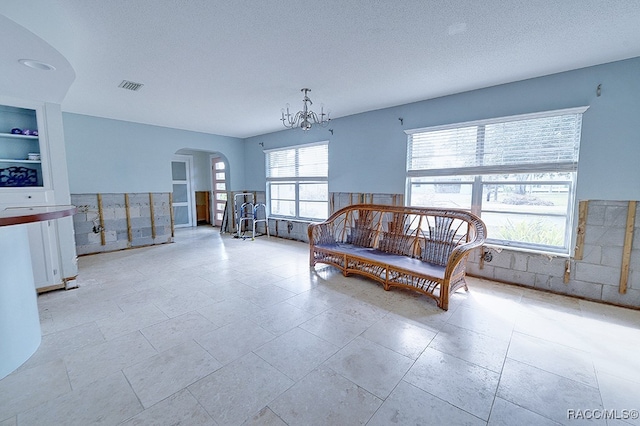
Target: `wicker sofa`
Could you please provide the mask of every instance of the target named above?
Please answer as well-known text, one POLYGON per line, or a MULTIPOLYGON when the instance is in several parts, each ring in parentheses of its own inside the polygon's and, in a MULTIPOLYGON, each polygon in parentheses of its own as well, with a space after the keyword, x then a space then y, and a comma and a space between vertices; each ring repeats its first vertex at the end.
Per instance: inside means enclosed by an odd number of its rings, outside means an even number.
POLYGON ((450 209, 392 206, 369 204, 354 204, 337 211, 324 222, 310 225, 308 229, 310 248, 310 266, 320 263, 332 265, 342 270, 344 275, 359 274, 373 279, 383 284, 385 290, 395 287, 406 288, 417 291, 435 299, 440 308, 448 310, 450 294, 463 287, 467 290, 465 279, 466 258, 471 250, 482 245, 486 236, 486 226, 479 217, 467 211, 450 209))

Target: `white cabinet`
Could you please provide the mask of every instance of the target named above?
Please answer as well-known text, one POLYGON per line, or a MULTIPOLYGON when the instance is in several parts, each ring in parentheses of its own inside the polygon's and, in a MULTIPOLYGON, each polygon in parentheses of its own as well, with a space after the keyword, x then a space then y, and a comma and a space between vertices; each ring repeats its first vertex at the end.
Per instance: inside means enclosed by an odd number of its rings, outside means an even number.
MULTIPOLYGON (((51 149, 45 104, 21 102, 10 104, 3 102, 0 106, 0 210, 9 207, 42 206, 61 204, 69 204, 68 182, 66 172, 66 163, 58 167, 63 172, 57 180, 52 178, 51 158, 64 158, 64 143, 63 136, 58 136, 62 156, 51 149)), ((40 289, 64 285, 64 278, 74 277, 77 273, 75 261, 75 248, 60 250, 59 226, 53 221, 45 221, 27 225, 30 245, 35 286, 40 289), (65 272, 62 267, 65 262, 70 265, 65 272)), ((55 121, 57 125, 62 120, 61 111, 55 121)), ((68 226, 61 232, 74 233, 68 226)), ((66 236, 65 241, 70 239, 66 236)))

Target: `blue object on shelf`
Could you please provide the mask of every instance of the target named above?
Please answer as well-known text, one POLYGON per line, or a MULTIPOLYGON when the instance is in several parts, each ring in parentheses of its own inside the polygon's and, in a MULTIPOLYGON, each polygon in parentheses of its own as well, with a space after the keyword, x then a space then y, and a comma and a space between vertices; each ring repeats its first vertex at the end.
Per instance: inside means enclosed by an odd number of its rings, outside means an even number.
POLYGON ((0 168, 0 187, 27 187, 38 186, 38 174, 37 170, 19 166, 14 166, 6 168, 0 168))
POLYGON ((15 128, 11 129, 11 134, 22 134, 22 129, 18 128, 15 128))

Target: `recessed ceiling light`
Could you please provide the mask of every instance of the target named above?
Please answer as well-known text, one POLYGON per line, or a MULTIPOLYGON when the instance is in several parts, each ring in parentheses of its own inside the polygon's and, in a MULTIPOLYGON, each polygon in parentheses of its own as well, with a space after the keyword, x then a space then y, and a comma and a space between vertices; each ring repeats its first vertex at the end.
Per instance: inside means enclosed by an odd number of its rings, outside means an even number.
POLYGON ((40 70, 50 71, 56 69, 55 67, 51 65, 37 60, 27 59, 20 59, 19 62, 24 65, 28 67, 40 70))

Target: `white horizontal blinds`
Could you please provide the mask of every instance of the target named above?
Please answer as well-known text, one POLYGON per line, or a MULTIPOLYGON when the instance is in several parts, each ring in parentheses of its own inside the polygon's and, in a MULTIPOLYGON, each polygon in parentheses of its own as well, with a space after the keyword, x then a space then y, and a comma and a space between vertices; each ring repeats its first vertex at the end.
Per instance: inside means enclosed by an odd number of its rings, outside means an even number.
POLYGON ((295 149, 272 151, 267 153, 267 178, 282 177, 295 177, 296 164, 295 160, 296 154, 295 149))
POLYGON ((328 144, 319 144, 304 147, 278 150, 267 152, 267 179, 280 178, 301 178, 328 177, 328 144))
POLYGON ((561 115, 500 122, 492 122, 457 128, 420 132, 409 135, 408 148, 408 171, 410 175, 429 174, 472 174, 497 173, 512 170, 537 170, 574 171, 577 167, 581 127, 581 112, 561 115))
POLYGON ((325 144, 319 145, 304 147, 298 149, 298 161, 297 176, 302 177, 324 177, 328 176, 328 145, 325 144))
POLYGON ((495 165, 534 164, 552 164, 571 163, 577 166, 580 137, 581 114, 567 115, 548 117, 485 125, 483 163, 478 165, 490 166, 495 165))
POLYGON ((409 135, 408 158, 408 171, 467 167, 475 165, 476 159, 477 126, 422 132, 409 135))

